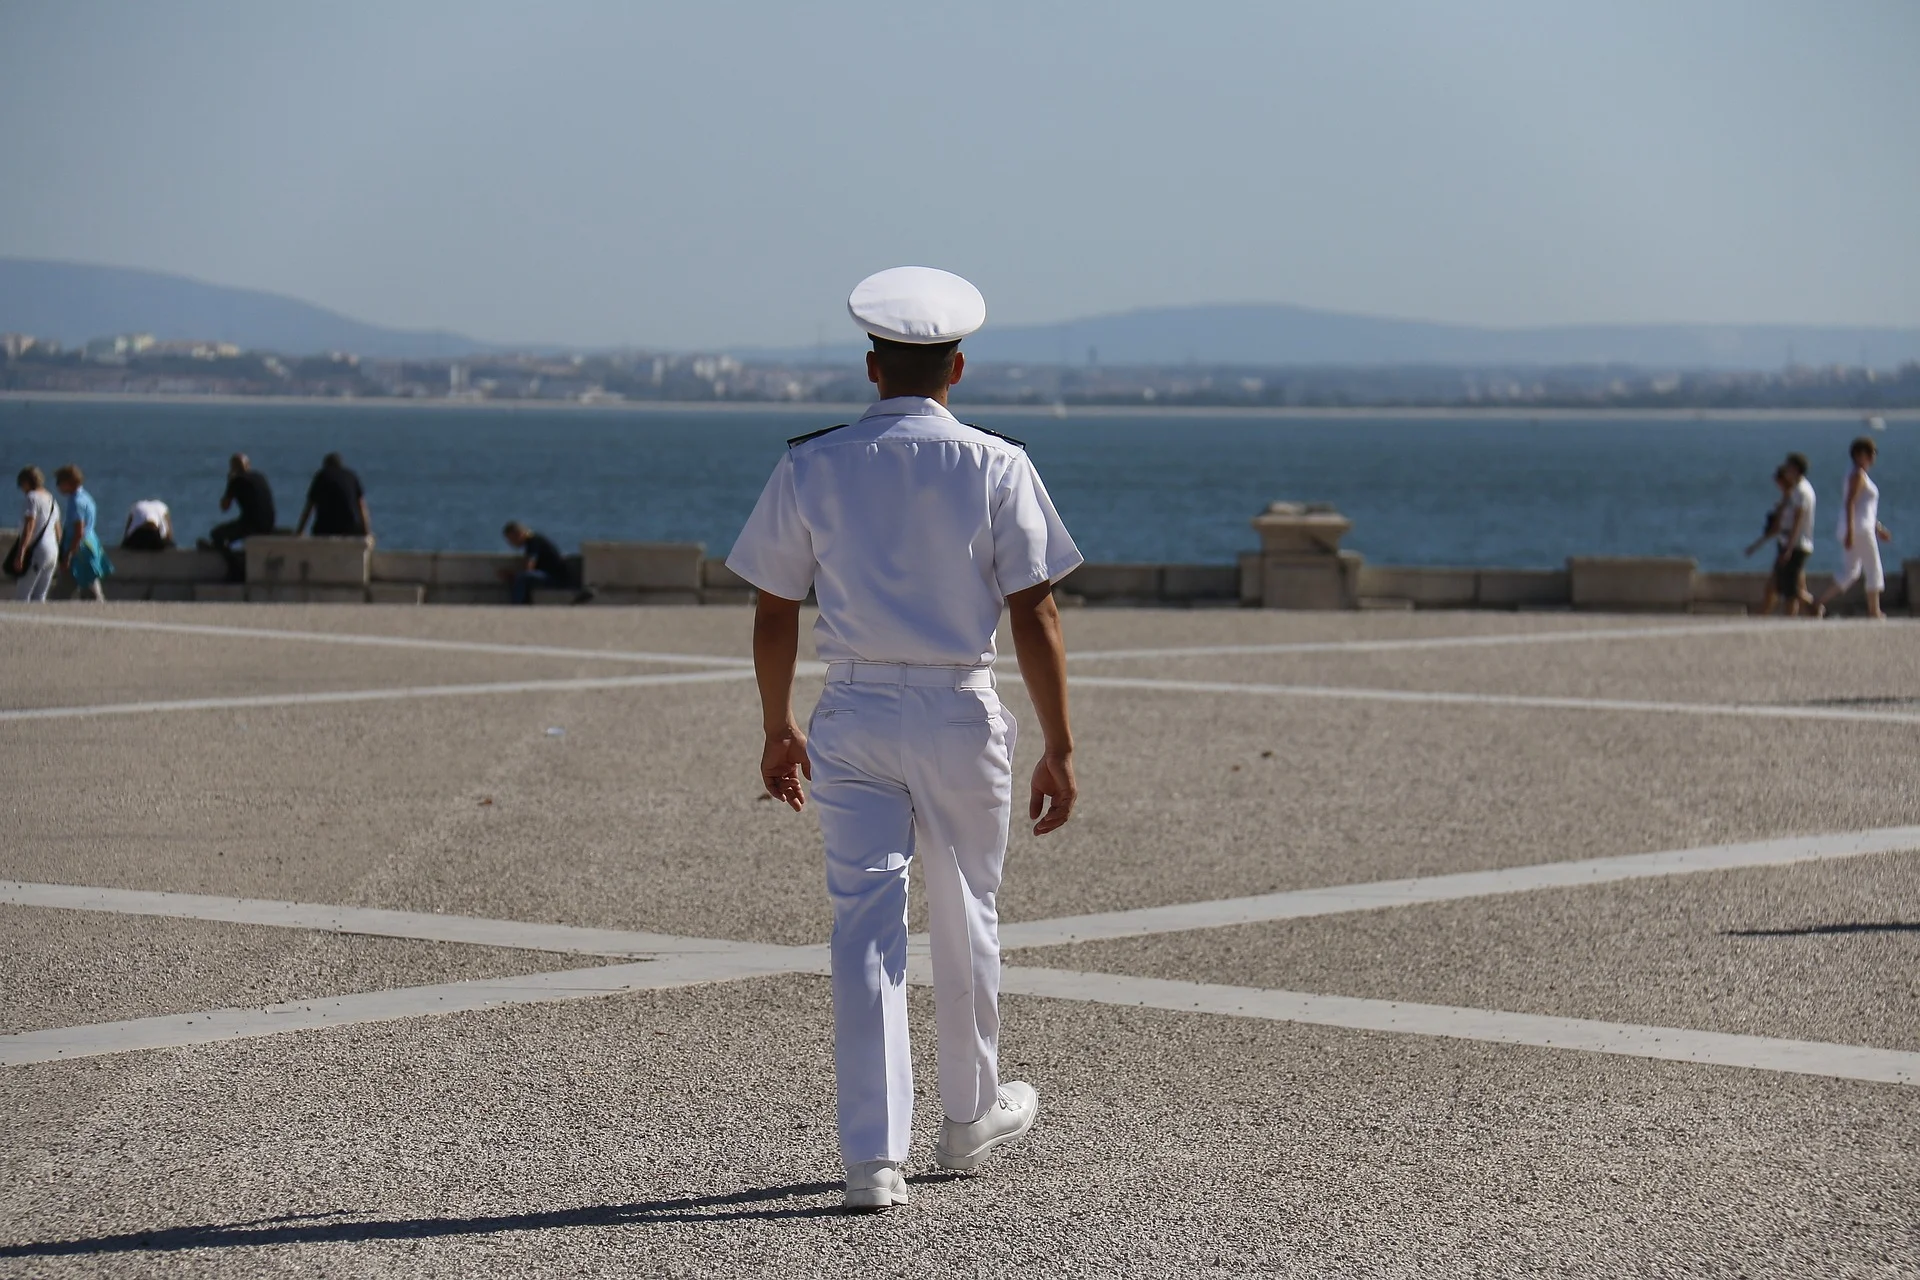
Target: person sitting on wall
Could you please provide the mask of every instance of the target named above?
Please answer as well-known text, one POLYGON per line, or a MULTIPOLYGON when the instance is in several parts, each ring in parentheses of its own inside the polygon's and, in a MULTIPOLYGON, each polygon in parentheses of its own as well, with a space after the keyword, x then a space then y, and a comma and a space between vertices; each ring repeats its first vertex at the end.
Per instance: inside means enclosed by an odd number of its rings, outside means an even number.
MULTIPOLYGON (((570 572, 564 556, 552 540, 517 521, 510 521, 504 526, 503 535, 508 543, 525 556, 524 564, 517 569, 502 568, 499 575, 510 584, 511 601, 515 604, 530 604, 533 588, 541 586, 565 587, 570 584, 570 572)), ((591 593, 584 591, 575 597, 575 604, 591 598, 591 593)))
POLYGON ((203 548, 225 551, 251 534, 270 534, 274 530, 276 514, 271 486, 264 474, 251 468, 248 456, 237 452, 230 459, 227 485, 220 502, 220 511, 225 512, 238 505, 239 515, 214 527, 202 544, 203 548))
POLYGON ((325 455, 321 469, 313 476, 295 536, 304 536, 311 519, 313 537, 371 537, 370 513, 360 480, 354 472, 346 468, 338 452, 325 455))
POLYGON ((155 551, 170 549, 175 546, 173 525, 168 505, 158 499, 145 499, 134 502, 129 509, 123 536, 122 548, 130 550, 155 551))

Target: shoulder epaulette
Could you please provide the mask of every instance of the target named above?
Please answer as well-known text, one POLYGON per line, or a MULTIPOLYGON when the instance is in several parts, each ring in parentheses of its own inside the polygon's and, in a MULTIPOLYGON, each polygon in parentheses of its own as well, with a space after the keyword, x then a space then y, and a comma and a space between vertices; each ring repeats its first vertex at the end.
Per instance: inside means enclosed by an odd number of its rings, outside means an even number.
POLYGON ((841 429, 848 425, 843 423, 831 426, 795 437, 789 439, 787 443, 790 448, 841 429))
POLYGON ((975 424, 965 424, 983 433, 994 437, 1023 450, 1027 448, 1026 442, 997 431, 975 424))

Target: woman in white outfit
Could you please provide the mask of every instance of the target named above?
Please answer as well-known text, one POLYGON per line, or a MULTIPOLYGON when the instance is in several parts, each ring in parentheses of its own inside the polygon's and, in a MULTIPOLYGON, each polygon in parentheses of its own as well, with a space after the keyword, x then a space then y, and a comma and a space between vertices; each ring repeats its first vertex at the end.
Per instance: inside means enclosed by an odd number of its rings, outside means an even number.
POLYGON ((1878 543, 1890 540, 1890 533, 1877 520, 1879 490, 1869 473, 1877 457, 1877 446, 1870 437, 1857 438, 1849 449, 1854 464, 1847 480, 1841 517, 1836 535, 1841 545, 1842 569, 1819 602, 1818 611, 1824 614, 1827 605, 1860 581, 1863 585, 1869 617, 1882 618, 1881 597, 1885 582, 1878 543))
POLYGON ((27 500, 21 516, 21 535, 8 566, 17 577, 15 599, 19 601, 45 601, 55 573, 60 547, 58 508, 39 468, 30 466, 18 472, 17 483, 27 500))

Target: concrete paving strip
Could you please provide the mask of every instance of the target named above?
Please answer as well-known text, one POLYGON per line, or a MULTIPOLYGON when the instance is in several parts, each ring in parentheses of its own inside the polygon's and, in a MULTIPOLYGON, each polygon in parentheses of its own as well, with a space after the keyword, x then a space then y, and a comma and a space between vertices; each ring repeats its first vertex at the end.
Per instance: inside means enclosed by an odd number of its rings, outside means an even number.
POLYGON ((1673 703, 1649 701, 1387 689, 1383 688, 1275 684, 1075 675, 1070 681, 1074 688, 1106 688, 1183 693, 1204 693, 1506 708, 1715 716, 1768 719, 1836 721, 1920 726, 1920 712, 1879 711, 1849 708, 1756 704, 1673 703))
POLYGON ((1069 660, 1116 660, 1335 653, 1367 653, 1559 643, 1654 639, 1780 632, 1803 633, 1806 624, 1783 621, 1749 621, 1712 624, 1624 627, 1373 640, 1324 641, 1076 651, 1068 653, 1069 660))
POLYGON ((806 948, 738 946, 729 951, 610 966, 396 989, 274 1005, 256 1009, 225 1009, 0 1036, 0 1066, 62 1061, 132 1051, 174 1048, 279 1034, 533 1003, 547 1003, 741 979, 791 971, 806 964, 806 948))
POLYGON ((1002 971, 1002 992, 1021 995, 1404 1034, 1553 1048, 1912 1086, 1920 1084, 1920 1053, 1874 1048, 1496 1011, 1058 970, 1011 967, 1002 971))
POLYGON ((744 944, 725 940, 430 913, 177 893, 0 880, 0 904, 8 905, 210 921, 562 953, 634 957, 667 954, 714 954, 738 952, 744 944))
POLYGON ((464 641, 354 633, 315 632, 205 624, 184 624, 67 616, 37 612, 0 610, 0 621, 55 626, 331 644, 585 660, 751 668, 751 658, 663 652, 597 650, 546 645, 464 641))
POLYGON ((1002 948, 1038 947, 1189 931, 1556 888, 1578 888, 1629 880, 1920 850, 1920 826, 1905 826, 1403 879, 1007 924, 1001 926, 1002 948))
POLYGON ((752 679, 752 668, 729 668, 713 670, 639 675, 343 690, 72 706, 0 709, 0 722, 84 718, 194 711, 264 708, 324 704, 343 704, 429 698, 614 689, 752 679))

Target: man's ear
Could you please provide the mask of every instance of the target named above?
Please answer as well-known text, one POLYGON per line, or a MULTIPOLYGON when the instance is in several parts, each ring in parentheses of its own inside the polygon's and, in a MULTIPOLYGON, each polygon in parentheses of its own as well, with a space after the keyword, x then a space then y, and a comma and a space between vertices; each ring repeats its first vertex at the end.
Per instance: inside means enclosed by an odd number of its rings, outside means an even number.
POLYGON ((866 369, 870 382, 878 385, 881 380, 877 352, 869 351, 866 355, 866 369))
POLYGON ((951 372, 947 380, 949 385, 957 384, 962 378, 965 366, 965 358, 963 353, 956 351, 954 354, 951 372))

